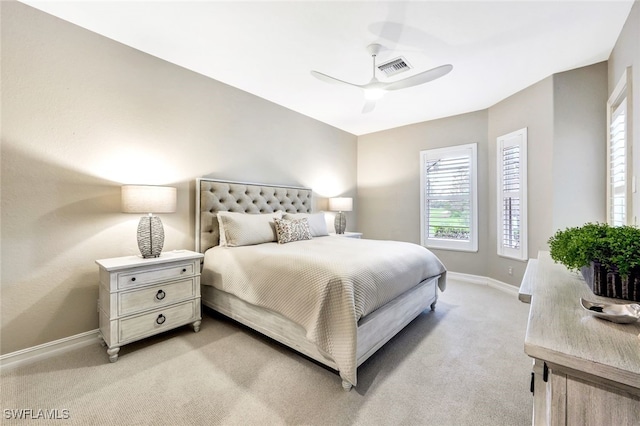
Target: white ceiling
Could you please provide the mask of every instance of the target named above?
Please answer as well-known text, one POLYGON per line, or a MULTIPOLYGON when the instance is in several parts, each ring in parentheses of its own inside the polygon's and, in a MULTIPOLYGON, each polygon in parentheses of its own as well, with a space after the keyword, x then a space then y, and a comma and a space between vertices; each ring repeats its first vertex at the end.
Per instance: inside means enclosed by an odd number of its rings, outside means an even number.
POLYGON ((367 133, 486 108, 526 87, 555 73, 607 60, 634 1, 440 1, 313 1, 61 1, 38 1, 24 0, 27 4, 137 49, 205 75, 356 135, 367 133), (388 93, 370 114, 362 114, 363 94, 359 88, 327 84, 310 75, 312 69, 350 82, 365 84, 371 79, 372 63, 365 47, 375 41, 385 47, 378 57, 378 63, 403 55, 414 69, 388 79, 378 74, 379 80, 394 81, 446 63, 454 65, 452 73, 430 83, 388 93))

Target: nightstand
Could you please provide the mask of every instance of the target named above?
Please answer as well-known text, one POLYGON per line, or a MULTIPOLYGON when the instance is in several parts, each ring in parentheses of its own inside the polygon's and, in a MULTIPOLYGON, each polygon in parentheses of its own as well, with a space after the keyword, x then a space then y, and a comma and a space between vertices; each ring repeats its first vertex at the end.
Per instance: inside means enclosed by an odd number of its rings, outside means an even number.
POLYGON ((335 237, 358 238, 356 239, 358 239, 362 238, 363 234, 359 232, 346 232, 343 234, 330 233, 329 235, 335 237))
POLYGON ((163 252, 160 257, 146 259, 139 256, 131 256, 98 260, 100 281, 99 292, 99 325, 101 337, 106 345, 110 362, 117 362, 120 346, 187 324, 192 324, 194 331, 198 333, 201 321, 200 286, 200 264, 203 254, 185 250, 163 252))

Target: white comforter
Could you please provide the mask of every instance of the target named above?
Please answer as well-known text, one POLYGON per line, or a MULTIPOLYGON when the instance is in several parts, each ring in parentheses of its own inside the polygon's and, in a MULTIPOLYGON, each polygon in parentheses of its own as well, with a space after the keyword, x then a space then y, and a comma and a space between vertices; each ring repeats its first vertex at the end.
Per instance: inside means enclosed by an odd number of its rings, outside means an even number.
POLYGON ((445 289, 445 268, 436 256, 424 247, 410 243, 333 237, 319 237, 315 239, 284 244, 270 243, 239 247, 213 247, 205 253, 201 282, 234 295, 252 304, 277 312, 303 327, 309 340, 333 357, 343 378, 356 385, 356 335, 358 320, 431 276, 442 275, 438 284, 441 291, 445 289))

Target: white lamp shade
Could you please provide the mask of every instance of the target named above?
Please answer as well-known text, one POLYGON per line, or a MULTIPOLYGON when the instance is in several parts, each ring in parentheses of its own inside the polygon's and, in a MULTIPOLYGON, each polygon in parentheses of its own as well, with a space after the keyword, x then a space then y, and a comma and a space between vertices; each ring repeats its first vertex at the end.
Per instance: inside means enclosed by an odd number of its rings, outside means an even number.
POLYGON ((177 190, 173 187, 144 185, 124 185, 121 189, 121 200, 122 212, 129 213, 172 213, 176 211, 177 195, 177 190))
POLYGON ((353 207, 353 202, 352 198, 348 197, 337 197, 329 199, 329 210, 334 211, 352 211, 353 207))

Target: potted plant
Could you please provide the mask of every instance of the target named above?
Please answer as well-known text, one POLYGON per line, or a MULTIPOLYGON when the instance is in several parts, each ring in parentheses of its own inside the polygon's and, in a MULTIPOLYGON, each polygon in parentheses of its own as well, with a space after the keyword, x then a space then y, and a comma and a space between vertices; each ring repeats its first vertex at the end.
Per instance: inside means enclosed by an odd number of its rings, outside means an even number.
POLYGON ((630 226, 613 227, 602 223, 588 223, 580 227, 567 228, 563 230, 558 230, 548 241, 551 257, 555 262, 563 264, 571 270, 580 270, 592 291, 597 295, 635 301, 640 301, 640 229, 630 226))

